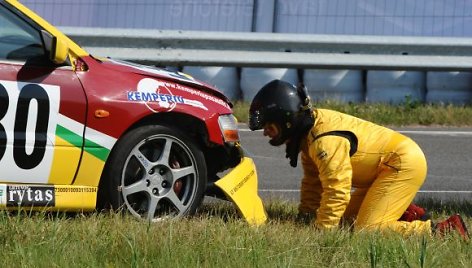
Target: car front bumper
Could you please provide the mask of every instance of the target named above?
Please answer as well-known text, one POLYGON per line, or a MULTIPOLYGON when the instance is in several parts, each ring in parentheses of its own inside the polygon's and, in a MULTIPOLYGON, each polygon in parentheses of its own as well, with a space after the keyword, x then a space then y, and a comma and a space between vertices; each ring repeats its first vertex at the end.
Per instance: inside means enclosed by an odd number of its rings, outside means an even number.
POLYGON ((242 217, 251 225, 258 226, 264 224, 267 220, 267 215, 262 200, 258 194, 258 180, 256 168, 253 159, 244 156, 239 164, 223 177, 215 182, 215 185, 223 191, 228 199, 234 203, 238 209, 242 217))

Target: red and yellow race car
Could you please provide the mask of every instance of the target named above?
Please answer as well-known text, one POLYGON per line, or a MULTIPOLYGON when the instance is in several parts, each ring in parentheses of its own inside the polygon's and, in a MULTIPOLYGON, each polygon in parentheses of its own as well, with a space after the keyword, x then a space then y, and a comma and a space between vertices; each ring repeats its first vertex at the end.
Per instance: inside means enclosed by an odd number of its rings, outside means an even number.
POLYGON ((230 101, 216 89, 184 74, 90 55, 65 35, 16 0, 0 0, 0 206, 9 209, 28 208, 67 211, 87 211, 104 208, 125 209, 135 216, 153 221, 167 217, 178 217, 194 213, 205 195, 221 191, 236 204, 243 216, 251 223, 260 224, 266 220, 265 212, 257 192, 257 175, 253 161, 244 155, 240 146, 236 120, 232 113, 230 101), (229 170, 221 179, 217 175, 229 170))

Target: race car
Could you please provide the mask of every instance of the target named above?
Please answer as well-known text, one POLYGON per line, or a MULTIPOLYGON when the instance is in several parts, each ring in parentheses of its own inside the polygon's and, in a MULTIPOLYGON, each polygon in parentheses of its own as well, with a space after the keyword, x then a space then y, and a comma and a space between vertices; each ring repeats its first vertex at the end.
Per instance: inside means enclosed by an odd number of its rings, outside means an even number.
POLYGON ((257 193, 257 174, 253 160, 245 155, 240 145, 237 123, 231 109, 232 104, 220 91, 185 74, 91 55, 50 24, 16 0, 0 0, 0 206, 9 209, 27 208, 64 211, 92 211, 96 209, 125 209, 135 216, 152 221, 170 217, 179 217, 194 214, 205 195, 214 195, 232 200, 246 219, 253 224, 264 223, 266 216, 261 200, 257 193), (227 174, 220 179, 218 174, 227 174))

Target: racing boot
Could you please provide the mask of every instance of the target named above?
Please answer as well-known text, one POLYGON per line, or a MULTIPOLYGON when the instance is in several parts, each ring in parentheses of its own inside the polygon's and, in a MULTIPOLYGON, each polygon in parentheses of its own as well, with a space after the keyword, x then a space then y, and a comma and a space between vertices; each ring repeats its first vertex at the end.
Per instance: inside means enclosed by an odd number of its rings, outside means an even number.
POLYGON ((412 203, 408 207, 399 220, 401 221, 405 221, 410 222, 418 220, 422 221, 426 221, 430 219, 430 215, 427 210, 412 203))
POLYGON ((465 241, 469 239, 469 235, 466 224, 465 223, 462 218, 459 214, 454 214, 456 215, 451 216, 447 219, 443 221, 436 224, 433 228, 433 232, 437 233, 441 236, 445 236, 444 235, 449 233, 452 231, 457 231, 465 241))

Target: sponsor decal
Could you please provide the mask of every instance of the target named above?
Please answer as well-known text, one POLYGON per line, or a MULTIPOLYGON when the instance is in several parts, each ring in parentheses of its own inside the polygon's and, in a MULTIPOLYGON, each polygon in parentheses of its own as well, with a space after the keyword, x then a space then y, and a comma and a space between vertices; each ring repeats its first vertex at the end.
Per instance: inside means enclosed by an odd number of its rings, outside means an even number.
POLYGON ((127 94, 128 100, 133 101, 155 102, 172 103, 185 103, 184 98, 180 96, 175 96, 168 94, 162 94, 146 92, 134 91, 128 91, 127 94))
POLYGON ((55 193, 95 193, 97 192, 97 188, 95 187, 56 187, 55 189, 55 193))
POLYGON ((175 108, 177 104, 183 104, 193 106, 205 110, 209 110, 201 102, 194 100, 185 99, 184 97, 173 94, 169 87, 172 83, 167 83, 153 79, 149 78, 145 78, 139 81, 137 88, 137 91, 127 91, 127 99, 130 101, 143 102, 152 112, 157 113, 161 110, 171 111, 175 108))
POLYGON ((243 187, 250 178, 250 177, 254 175, 255 171, 253 169, 249 174, 242 179, 237 185, 230 190, 230 194, 231 196, 235 194, 239 189, 243 187))
POLYGON ((7 185, 6 188, 5 198, 6 200, 6 205, 11 207, 14 206, 26 206, 24 207, 38 206, 42 207, 49 206, 55 206, 55 188, 52 186, 37 186, 15 185, 7 185))
POLYGON ((326 151, 322 151, 318 152, 317 156, 319 160, 323 160, 327 158, 328 155, 326 151))
POLYGON ((184 91, 193 95, 195 95, 207 100, 211 101, 227 108, 230 109, 230 107, 227 102, 219 98, 212 96, 201 91, 196 90, 177 84, 170 84, 169 86, 172 88, 179 90, 184 91))

